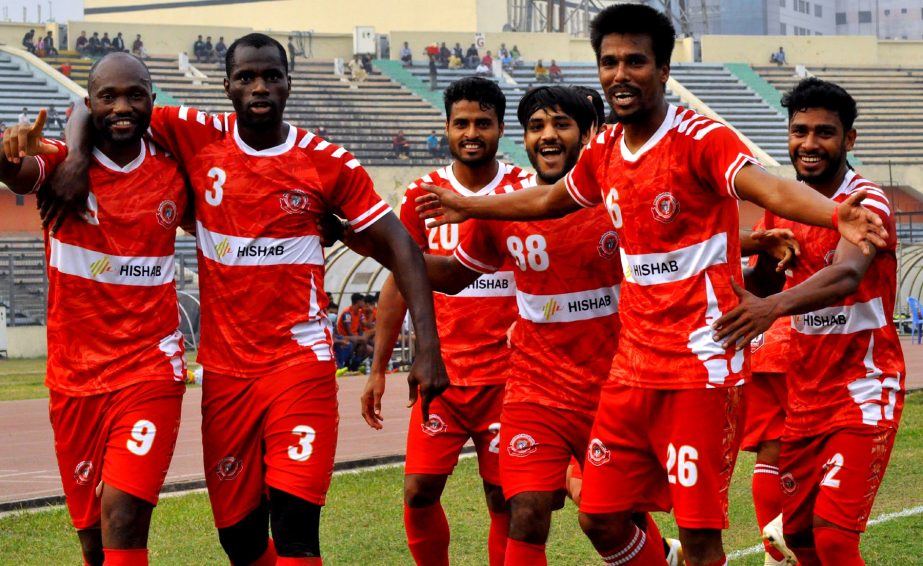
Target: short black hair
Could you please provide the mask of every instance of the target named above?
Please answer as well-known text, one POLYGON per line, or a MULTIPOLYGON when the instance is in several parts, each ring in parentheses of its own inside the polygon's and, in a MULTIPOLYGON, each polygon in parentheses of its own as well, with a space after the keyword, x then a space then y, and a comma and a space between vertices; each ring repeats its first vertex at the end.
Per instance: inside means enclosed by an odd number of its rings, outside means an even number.
POLYGON ((852 129, 858 114, 856 101, 848 92, 837 84, 814 77, 810 77, 801 81, 790 91, 784 94, 781 101, 782 106, 787 108, 790 121, 795 113, 811 108, 822 108, 836 113, 839 117, 844 128, 844 133, 852 129))
POLYGON ((366 295, 365 296, 365 302, 368 304, 372 304, 377 303, 376 295, 372 294, 368 294, 366 295))
POLYGON ((506 98, 499 86, 494 81, 481 77, 467 77, 452 82, 446 89, 443 96, 446 116, 446 121, 448 122, 453 104, 463 100, 478 102, 482 110, 495 109, 499 123, 504 123, 506 104, 506 98))
POLYGON ((646 5, 625 3, 612 5, 602 10, 592 21, 590 25, 590 40, 598 62, 600 55, 601 45, 605 35, 616 34, 648 35, 651 39, 657 65, 669 65, 675 44, 676 31, 668 17, 660 11, 646 5))
POLYGON ((555 108, 569 116, 576 122, 582 135, 589 131, 596 120, 596 114, 595 110, 585 95, 572 88, 560 86, 542 86, 529 90, 520 101, 517 112, 518 119, 523 128, 526 128, 530 118, 536 111, 547 108, 555 108))
POLYGON ((361 301, 365 301, 365 295, 357 292, 358 293, 353 293, 351 296, 351 302, 352 304, 356 304, 361 301))
POLYGON ((570 87, 583 96, 589 98, 596 114, 596 126, 599 127, 606 123, 606 115, 604 102, 598 90, 585 86, 575 85, 570 87))
POLYGON ((288 61, 286 51, 279 42, 267 35, 260 33, 251 33, 237 39, 229 46, 225 56, 226 76, 230 78, 235 62, 235 54, 238 46, 247 46, 255 48, 260 48, 268 46, 274 46, 278 51, 282 65, 287 76, 288 72, 288 61))

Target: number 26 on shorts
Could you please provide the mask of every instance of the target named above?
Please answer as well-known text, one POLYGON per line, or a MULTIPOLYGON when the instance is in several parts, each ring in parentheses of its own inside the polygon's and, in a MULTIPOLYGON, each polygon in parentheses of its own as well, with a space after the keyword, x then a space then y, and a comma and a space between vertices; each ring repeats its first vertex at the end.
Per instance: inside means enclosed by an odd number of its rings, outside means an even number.
POLYGON ((698 456, 698 452, 694 447, 686 445, 680 446, 678 450, 671 442, 668 447, 666 471, 667 471, 669 483, 674 484, 678 483, 684 487, 693 487, 697 482, 698 477, 696 463, 698 456))

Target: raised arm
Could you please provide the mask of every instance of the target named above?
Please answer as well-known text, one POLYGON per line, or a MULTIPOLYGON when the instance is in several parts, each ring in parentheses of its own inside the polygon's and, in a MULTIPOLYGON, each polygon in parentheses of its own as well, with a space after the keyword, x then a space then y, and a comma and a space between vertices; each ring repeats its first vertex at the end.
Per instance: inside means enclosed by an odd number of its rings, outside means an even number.
POLYGON ((42 108, 33 124, 15 125, 7 129, 3 137, 3 151, 0 157, 0 181, 8 186, 16 194, 27 194, 33 192, 40 177, 40 166, 34 156, 58 153, 57 147, 44 141, 42 135, 43 128, 46 120, 46 111, 42 108))
POLYGON ((71 115, 65 127, 65 135, 68 153, 66 158, 58 165, 51 179, 51 191, 41 196, 39 204, 44 227, 51 226, 51 233, 55 233, 70 212, 78 214, 85 212, 87 197, 90 191, 88 170, 91 158, 92 146, 90 115, 88 110, 84 104, 75 104, 71 115))

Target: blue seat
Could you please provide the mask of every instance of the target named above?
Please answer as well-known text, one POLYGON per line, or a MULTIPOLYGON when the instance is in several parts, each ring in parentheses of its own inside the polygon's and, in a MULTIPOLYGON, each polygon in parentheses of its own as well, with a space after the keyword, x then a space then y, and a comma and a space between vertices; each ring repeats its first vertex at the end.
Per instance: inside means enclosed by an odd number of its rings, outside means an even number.
POLYGON ((923 335, 923 314, 920 309, 920 303, 917 298, 909 297, 908 302, 910 310, 912 325, 911 341, 913 341, 913 337, 916 336, 918 345, 921 343, 921 335, 923 335))

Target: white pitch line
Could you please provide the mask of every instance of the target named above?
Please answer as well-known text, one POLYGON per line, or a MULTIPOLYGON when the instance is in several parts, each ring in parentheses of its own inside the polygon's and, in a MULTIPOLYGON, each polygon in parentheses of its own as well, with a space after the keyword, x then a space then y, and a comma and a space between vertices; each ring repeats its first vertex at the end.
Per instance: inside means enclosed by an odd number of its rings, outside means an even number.
MULTIPOLYGON (((910 507, 897 512, 886 513, 866 522, 869 527, 888 522, 897 519, 923 514, 923 506, 910 507)), ((765 547, 761 544, 750 547, 734 551, 727 555, 729 561, 740 559, 745 557, 763 552, 765 547)))

